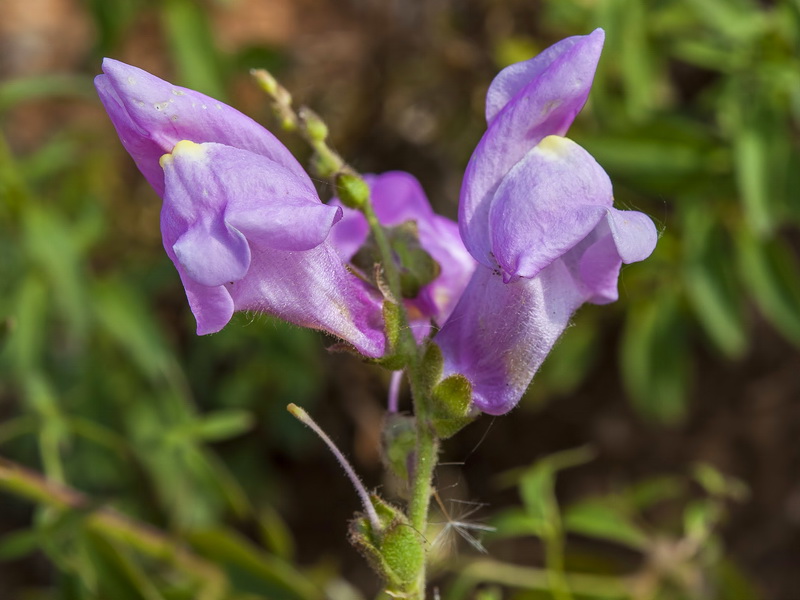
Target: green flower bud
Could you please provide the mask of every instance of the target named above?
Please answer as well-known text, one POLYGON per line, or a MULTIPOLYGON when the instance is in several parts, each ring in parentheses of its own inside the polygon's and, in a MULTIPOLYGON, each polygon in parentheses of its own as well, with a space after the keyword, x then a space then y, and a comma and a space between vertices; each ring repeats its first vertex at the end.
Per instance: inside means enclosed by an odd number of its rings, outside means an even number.
POLYGON ((382 525, 381 531, 376 532, 367 518, 360 515, 350 524, 350 541, 366 558, 375 571, 386 581, 388 593, 403 594, 416 589, 420 583, 417 579, 425 561, 424 538, 410 524, 402 511, 373 494, 371 499, 382 525))
POLYGON ((337 196, 344 205, 350 208, 360 210, 365 206, 369 199, 370 195, 370 188, 361 176, 350 173, 344 173, 337 176, 336 180, 337 192, 337 196))
POLYGON ((300 120, 311 142, 322 142, 327 139, 329 132, 328 128, 324 121, 313 111, 306 107, 301 107, 298 112, 300 120))
POLYGON ((439 438, 446 439, 452 436, 476 418, 477 412, 472 409, 471 404, 472 395, 470 382, 462 375, 453 375, 442 379, 443 369, 443 357, 440 349, 435 343, 430 343, 425 353, 421 367, 423 380, 426 386, 432 390, 431 399, 431 423, 439 438))

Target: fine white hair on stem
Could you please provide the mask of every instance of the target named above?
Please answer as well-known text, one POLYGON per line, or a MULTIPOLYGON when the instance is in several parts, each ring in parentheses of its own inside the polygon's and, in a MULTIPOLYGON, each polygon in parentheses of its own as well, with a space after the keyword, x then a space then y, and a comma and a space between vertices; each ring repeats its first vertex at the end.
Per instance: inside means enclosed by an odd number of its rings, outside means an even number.
POLYGON ((315 432, 328 447, 344 470, 347 476, 350 480, 361 500, 365 511, 374 531, 378 533, 382 529, 379 517, 370 499, 369 494, 353 468, 344 455, 338 448, 330 438, 308 414, 305 410, 292 403, 287 406, 287 410, 296 418, 315 432))
POLYGON ((433 495, 442 513, 446 520, 442 529, 433 541, 432 545, 443 544, 447 541, 449 534, 454 531, 475 549, 484 554, 488 552, 479 539, 472 534, 472 532, 486 533, 495 531, 495 527, 475 522, 465 520, 482 508, 487 504, 466 501, 452 500, 450 502, 469 506, 470 508, 460 513, 458 517, 454 518, 446 508, 437 490, 433 495))

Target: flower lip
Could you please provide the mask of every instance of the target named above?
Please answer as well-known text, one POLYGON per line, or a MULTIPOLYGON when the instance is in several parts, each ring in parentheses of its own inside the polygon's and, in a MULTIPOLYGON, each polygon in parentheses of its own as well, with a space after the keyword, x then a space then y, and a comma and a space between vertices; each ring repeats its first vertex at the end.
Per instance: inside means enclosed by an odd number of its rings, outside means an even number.
POLYGON ((135 161, 140 170, 159 195, 163 195, 164 185, 163 174, 158 163, 161 156, 170 152, 179 141, 186 140, 198 143, 215 142, 250 151, 270 159, 291 171, 311 193, 315 189, 308 175, 290 152, 275 136, 249 117, 222 102, 190 89, 174 85, 143 70, 106 57, 102 64, 103 74, 95 77, 95 86, 124 146, 135 161))
POLYGON ((476 260, 490 268, 496 267, 490 243, 489 212, 495 192, 508 171, 544 138, 550 135, 564 135, 587 99, 604 41, 604 32, 599 29, 586 36, 577 36, 560 41, 530 60, 508 68, 497 76, 490 87, 487 97, 487 114, 489 125, 469 161, 462 184, 459 208, 459 226, 464 244, 476 260))

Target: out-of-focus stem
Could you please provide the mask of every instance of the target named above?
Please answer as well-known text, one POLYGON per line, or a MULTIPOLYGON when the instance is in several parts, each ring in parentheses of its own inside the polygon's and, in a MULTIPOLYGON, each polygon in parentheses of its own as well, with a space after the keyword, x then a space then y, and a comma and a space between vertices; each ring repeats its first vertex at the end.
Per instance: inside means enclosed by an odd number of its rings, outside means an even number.
POLYGON ((397 413, 399 409, 399 400, 400 390, 404 373, 401 369, 393 372, 391 376, 387 407, 388 412, 393 413, 397 413))
MULTIPOLYGON (((217 566, 188 551, 176 541, 145 524, 137 522, 108 508, 99 508, 91 511, 86 518, 85 524, 96 532, 110 539, 121 542, 144 554, 170 563, 199 580, 201 591, 197 597, 201 600, 217 600, 223 598, 228 587, 226 576, 217 566)), ((40 475, 4 458, 0 458, 0 488, 34 502, 60 510, 88 510, 92 505, 84 495, 68 487, 48 481, 40 475)))
MULTIPOLYGON (((429 422, 429 407, 431 392, 424 383, 421 371, 422 351, 415 340, 404 305, 401 290, 400 275, 389 240, 375 213, 368 192, 357 203, 356 208, 363 213, 379 251, 382 271, 381 275, 388 290, 387 299, 400 307, 400 315, 398 347, 392 349, 406 360, 405 366, 411 386, 416 424, 415 462, 410 484, 411 494, 408 515, 411 524, 419 533, 423 544, 432 490, 433 475, 438 456, 438 439, 429 422)), ((335 186, 340 176, 360 177, 327 143, 328 129, 321 118, 308 109, 294 110, 290 94, 267 71, 257 70, 252 73, 259 85, 270 97, 275 112, 286 130, 298 130, 314 151, 313 166, 321 176, 331 179, 335 186)), ((425 600, 425 565, 423 564, 413 589, 404 591, 408 600, 425 600)))
MULTIPOLYGON (((515 565, 489 559, 479 559, 454 563, 449 567, 455 571, 464 573, 477 583, 495 583, 521 589, 547 591, 552 591, 552 581, 548 569, 544 569, 515 565)), ((564 577, 570 588, 582 596, 621 600, 630 598, 631 592, 637 580, 636 576, 630 577, 617 577, 589 574, 571 573, 564 577)))

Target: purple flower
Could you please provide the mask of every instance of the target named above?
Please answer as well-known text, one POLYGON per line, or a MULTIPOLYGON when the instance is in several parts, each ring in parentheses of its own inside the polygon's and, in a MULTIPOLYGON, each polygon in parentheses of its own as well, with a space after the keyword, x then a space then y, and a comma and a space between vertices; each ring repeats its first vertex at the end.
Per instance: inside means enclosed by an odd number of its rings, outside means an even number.
POLYGON ((273 135, 245 115, 207 96, 173 85, 131 66, 107 58, 94 84, 124 146, 163 201, 161 225, 164 248, 180 274, 200 335, 222 330, 236 310, 264 311, 298 325, 327 331, 353 344, 363 354, 374 357, 382 355, 385 348, 380 299, 346 268, 328 240, 330 230, 343 216, 340 208, 322 204, 309 177, 287 149, 273 135))
MULTIPOLYGON (((462 243, 456 223, 447 218, 434 213, 418 180, 410 174, 400 171, 364 176, 370 188, 373 207, 380 223, 388 228, 410 221, 416 222, 420 245, 441 267, 439 275, 422 289, 416 298, 406 301, 412 325, 419 340, 429 335, 431 321, 440 326, 449 317, 475 268, 476 264, 462 243)), ((344 208, 344 216, 332 231, 330 240, 344 262, 348 262, 367 239, 369 232, 369 226, 363 214, 356 210, 344 208)))
POLYGON ((610 179, 587 151, 563 136, 587 99, 604 40, 604 32, 599 29, 588 35, 564 39, 530 60, 506 68, 495 78, 488 91, 486 112, 488 128, 471 157, 462 186, 459 217, 461 235, 468 250, 480 264, 450 318, 434 339, 444 353, 444 376, 461 374, 471 381, 474 407, 491 414, 503 414, 515 406, 575 310, 584 302, 603 304, 618 299, 617 282, 621 264, 643 260, 653 251, 658 236, 651 220, 640 212, 615 210, 610 179))

